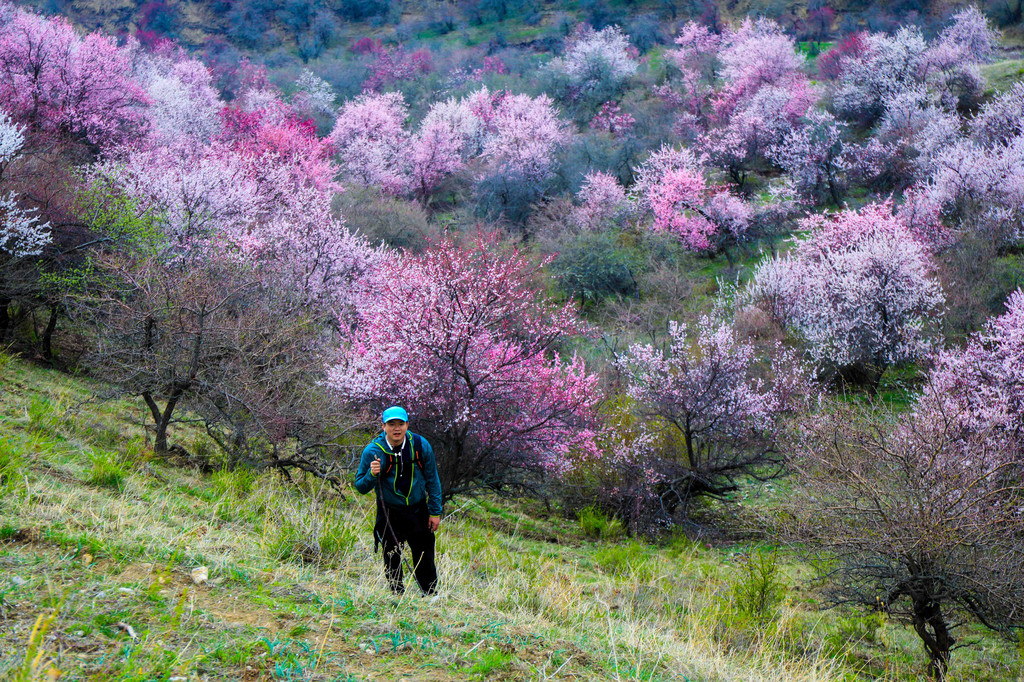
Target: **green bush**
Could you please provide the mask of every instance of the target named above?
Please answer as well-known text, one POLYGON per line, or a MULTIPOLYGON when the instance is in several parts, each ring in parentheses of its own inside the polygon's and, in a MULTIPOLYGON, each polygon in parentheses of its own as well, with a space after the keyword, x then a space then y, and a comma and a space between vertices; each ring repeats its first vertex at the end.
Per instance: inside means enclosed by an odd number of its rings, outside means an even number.
POLYGON ((613 233, 587 233, 564 245, 551 265, 551 271, 561 290, 570 298, 577 298, 584 304, 597 302, 611 295, 630 296, 637 292, 637 281, 634 275, 638 269, 637 255, 618 245, 613 233))
POLYGON ((732 603, 738 613, 751 619, 758 624, 768 623, 776 619, 779 607, 785 598, 786 589, 781 579, 777 552, 758 548, 747 555, 740 568, 740 575, 731 588, 732 603))
POLYGON ((624 530, 621 523, 616 519, 608 517, 595 507, 589 506, 578 511, 577 515, 581 529, 586 536, 594 538, 612 539, 622 537, 624 530))
POLYGON ((118 455, 105 451, 91 453, 90 458, 92 465, 87 478, 88 483, 101 486, 114 488, 120 492, 124 489, 125 482, 131 471, 125 461, 118 455))

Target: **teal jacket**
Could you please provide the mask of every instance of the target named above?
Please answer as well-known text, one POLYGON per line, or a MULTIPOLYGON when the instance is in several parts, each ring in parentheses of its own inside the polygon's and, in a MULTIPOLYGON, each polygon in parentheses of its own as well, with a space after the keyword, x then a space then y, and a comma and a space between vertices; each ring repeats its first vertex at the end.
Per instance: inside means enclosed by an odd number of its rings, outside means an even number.
POLYGON ((392 467, 391 471, 384 474, 378 487, 378 478, 370 473, 370 465, 376 456, 384 460, 384 448, 390 449, 386 439, 386 435, 382 432, 364 448, 355 479, 355 486, 358 492, 364 494, 374 489, 386 504, 394 506, 412 506, 426 500, 429 515, 440 516, 442 512, 442 502, 440 481, 432 448, 427 440, 408 431, 407 436, 411 441, 414 448, 419 444, 421 448, 419 455, 423 466, 414 465, 412 471, 412 481, 408 497, 396 491, 395 482, 397 467, 392 467))

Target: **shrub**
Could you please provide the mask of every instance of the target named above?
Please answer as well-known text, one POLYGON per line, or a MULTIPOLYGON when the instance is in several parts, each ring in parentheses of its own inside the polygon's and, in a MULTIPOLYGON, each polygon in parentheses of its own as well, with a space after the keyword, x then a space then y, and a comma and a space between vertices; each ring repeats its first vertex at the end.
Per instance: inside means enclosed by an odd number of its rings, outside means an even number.
POLYGON ((613 539, 623 536, 623 527, 617 519, 609 518, 594 506, 588 506, 578 511, 577 516, 579 520, 581 529, 586 536, 597 539, 613 539))
POLYGON ((630 296, 636 293, 638 287, 635 274, 639 266, 636 254, 618 245, 614 233, 605 232, 596 234, 586 233, 564 244, 551 265, 552 274, 562 291, 570 298, 578 298, 583 305, 599 302, 606 297, 615 295, 630 296))
POLYGON ((758 624, 763 624, 774 620, 778 614, 778 609, 785 597, 786 589, 781 579, 777 552, 757 548, 746 555, 744 562, 740 565, 740 574, 731 587, 730 593, 733 605, 738 612, 748 617, 758 624))

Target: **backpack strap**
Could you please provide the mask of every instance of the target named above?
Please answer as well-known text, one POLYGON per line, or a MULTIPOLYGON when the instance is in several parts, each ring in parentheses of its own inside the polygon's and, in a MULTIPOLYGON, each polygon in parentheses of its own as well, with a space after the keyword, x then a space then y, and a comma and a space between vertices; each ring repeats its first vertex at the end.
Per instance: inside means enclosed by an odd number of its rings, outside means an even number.
MULTIPOLYGON (((412 433, 410 439, 410 444, 413 462, 420 468, 421 472, 425 469, 422 456, 422 438, 417 434, 412 433)), ((381 475, 388 473, 391 469, 394 463, 393 453, 388 449, 384 448, 381 444, 375 441, 375 443, 384 454, 384 462, 381 469, 381 475)))
POLYGON ((422 439, 419 435, 414 433, 411 436, 412 456, 413 460, 419 467, 422 473, 424 469, 422 454, 422 439))

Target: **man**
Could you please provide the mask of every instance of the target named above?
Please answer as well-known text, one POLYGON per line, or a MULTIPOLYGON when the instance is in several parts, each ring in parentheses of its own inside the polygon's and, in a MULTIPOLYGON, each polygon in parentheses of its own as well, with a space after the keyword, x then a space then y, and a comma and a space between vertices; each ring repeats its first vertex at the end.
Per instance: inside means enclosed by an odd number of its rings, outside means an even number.
POLYGON ((430 444, 417 434, 408 431, 408 415, 404 408, 392 405, 382 413, 383 432, 364 448, 355 480, 355 487, 362 494, 375 490, 377 505, 377 513, 374 527, 375 549, 382 544, 386 575, 391 589, 396 595, 404 592, 401 545, 407 542, 411 551, 414 575, 422 591, 429 595, 436 591, 437 577, 434 559, 435 539, 434 534, 439 528, 442 509, 440 483, 435 460, 430 444))

